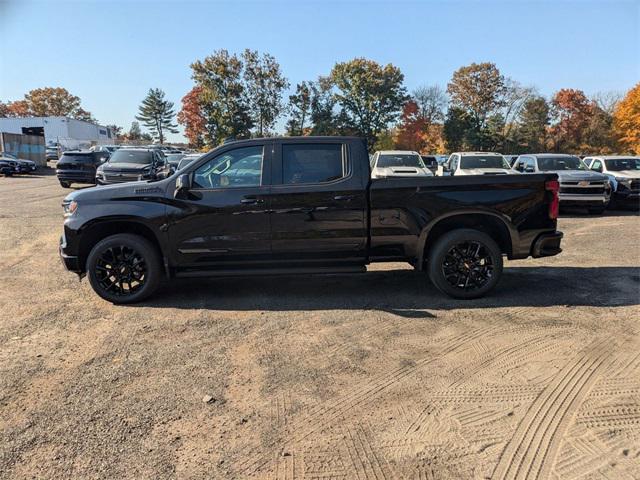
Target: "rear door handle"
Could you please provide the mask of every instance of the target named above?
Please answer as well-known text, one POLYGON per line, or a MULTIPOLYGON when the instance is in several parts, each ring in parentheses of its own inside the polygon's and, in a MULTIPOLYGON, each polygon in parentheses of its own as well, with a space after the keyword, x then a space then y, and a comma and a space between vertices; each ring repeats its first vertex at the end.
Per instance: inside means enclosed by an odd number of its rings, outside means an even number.
POLYGON ((333 197, 335 201, 351 200, 357 197, 354 195, 337 195, 333 197))
POLYGON ((263 203, 263 201, 264 200, 253 197, 247 197, 240 200, 241 205, 242 204, 256 204, 263 203))

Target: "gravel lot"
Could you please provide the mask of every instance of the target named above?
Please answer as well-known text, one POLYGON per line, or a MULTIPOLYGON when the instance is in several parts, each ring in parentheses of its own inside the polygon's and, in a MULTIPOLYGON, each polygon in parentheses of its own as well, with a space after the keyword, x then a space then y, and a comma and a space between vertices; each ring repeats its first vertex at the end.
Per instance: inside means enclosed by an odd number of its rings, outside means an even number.
POLYGON ((424 478, 443 479, 579 478, 640 479, 640 216, 630 212, 612 212, 600 217, 569 213, 560 220, 565 252, 554 258, 506 263, 505 274, 496 292, 487 299, 462 303, 442 297, 423 277, 402 264, 377 266, 366 276, 181 281, 165 286, 159 296, 141 305, 117 308, 95 296, 86 282, 65 271, 57 257, 57 244, 63 222, 60 202, 67 193, 50 173, 0 180, 0 478, 292 478, 342 479, 424 478))

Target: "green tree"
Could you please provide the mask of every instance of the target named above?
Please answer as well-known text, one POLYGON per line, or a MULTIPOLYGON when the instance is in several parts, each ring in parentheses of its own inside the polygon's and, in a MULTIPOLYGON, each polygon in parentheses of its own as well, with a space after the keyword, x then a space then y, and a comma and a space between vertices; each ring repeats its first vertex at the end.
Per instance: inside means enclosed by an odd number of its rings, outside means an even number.
POLYGON ((308 82, 304 81, 296 85, 296 92, 289 96, 289 109, 291 116, 287 123, 287 134, 293 136, 304 135, 306 123, 311 114, 311 88, 308 82))
POLYGON ((159 88, 155 89, 151 88, 139 108, 139 113, 135 118, 141 121, 150 131, 154 139, 158 140, 160 144, 163 144, 165 139, 165 132, 174 133, 178 133, 177 125, 173 123, 173 118, 175 117, 174 104, 165 99, 165 93, 159 88))
POLYGON ((244 62, 244 71, 243 76, 249 111, 257 128, 257 135, 261 137, 268 133, 281 113, 284 107, 282 100, 283 91, 289 87, 289 81, 283 76, 278 63, 274 57, 266 53, 261 56, 258 52, 246 49, 241 56, 244 62))
POLYGON ((370 149, 375 145, 377 136, 387 128, 391 122, 396 121, 407 98, 406 90, 403 85, 404 76, 399 69, 391 64, 383 66, 374 61, 361 58, 357 58, 350 61, 336 64, 331 71, 331 79, 337 89, 335 97, 342 110, 342 115, 347 129, 352 129, 358 134, 366 138, 370 149))
POLYGON ((218 50, 201 61, 194 62, 191 66, 193 73, 192 77, 200 89, 201 112, 205 120, 206 135, 205 140, 209 146, 218 145, 228 137, 241 138, 250 136, 250 131, 254 125, 251 117, 244 86, 242 79, 243 64, 241 59, 236 55, 230 55, 227 50, 218 50))
POLYGON ((548 102, 542 97, 538 96, 529 99, 525 104, 519 118, 518 126, 517 130, 520 144, 526 152, 541 152, 545 150, 547 131, 550 119, 550 108, 548 102))
POLYGON ((466 149, 468 144, 467 136, 471 129, 472 123, 468 113, 464 109, 457 107, 449 107, 444 124, 443 133, 447 150, 452 151, 460 151, 466 149))
POLYGON ((492 136, 482 130, 486 129, 488 118, 504 105, 504 97, 506 93, 505 79, 494 63, 472 63, 471 65, 462 67, 455 72, 447 87, 447 91, 450 97, 451 106, 465 111, 469 118, 470 131, 466 135, 474 149, 486 148, 483 142, 492 136))
POLYGON ((142 133, 139 122, 135 121, 133 121, 131 125, 130 129, 128 133, 128 139, 134 141, 140 140, 142 136, 142 133))
POLYGON ((340 123, 343 120, 336 115, 336 99, 333 92, 334 86, 330 77, 320 76, 317 81, 310 84, 311 94, 311 135, 332 135, 339 134, 341 130, 340 123))

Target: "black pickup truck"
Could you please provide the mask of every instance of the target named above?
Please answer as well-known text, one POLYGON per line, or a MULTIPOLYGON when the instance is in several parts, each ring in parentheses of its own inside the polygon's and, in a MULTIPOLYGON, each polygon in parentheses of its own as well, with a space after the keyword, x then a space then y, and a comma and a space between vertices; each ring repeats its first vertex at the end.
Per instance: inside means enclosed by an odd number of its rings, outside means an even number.
POLYGON ((87 276, 97 294, 114 303, 132 303, 152 295, 164 277, 339 273, 365 272, 371 262, 409 262, 416 270, 425 271, 440 291, 457 298, 477 298, 493 288, 502 274, 503 256, 513 259, 557 255, 563 233, 556 231, 558 204, 558 183, 556 174, 371 179, 365 141, 354 137, 294 137, 245 140, 227 143, 211 151, 169 178, 87 189, 69 194, 63 204, 65 219, 59 250, 66 269, 87 276))

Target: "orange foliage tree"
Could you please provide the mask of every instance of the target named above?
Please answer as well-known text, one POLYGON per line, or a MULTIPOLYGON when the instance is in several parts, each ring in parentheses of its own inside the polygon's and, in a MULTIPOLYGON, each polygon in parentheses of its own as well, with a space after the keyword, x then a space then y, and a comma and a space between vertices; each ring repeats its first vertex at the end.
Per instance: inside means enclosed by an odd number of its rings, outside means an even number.
POLYGON ((637 155, 640 155, 640 83, 639 83, 629 91, 623 100, 618 103, 613 115, 613 121, 614 131, 622 145, 630 151, 637 155))
POLYGON ((196 86, 182 98, 182 108, 178 114, 177 119, 179 123, 185 126, 185 135, 193 148, 202 148, 205 144, 206 120, 203 114, 203 108, 200 100, 202 92, 202 87, 196 86))

